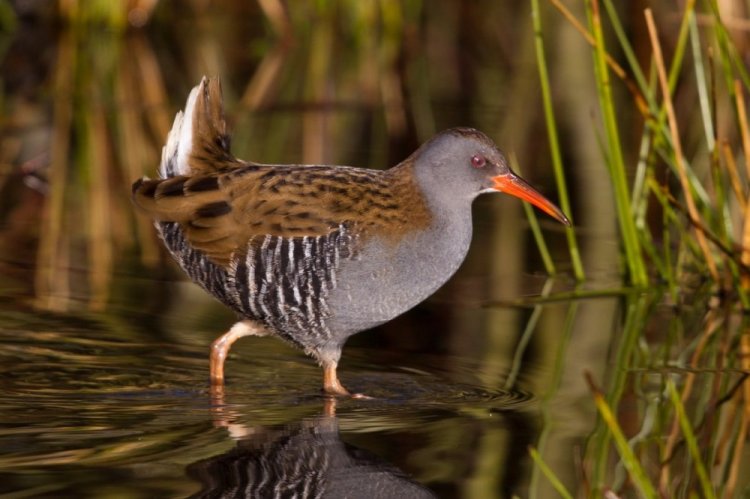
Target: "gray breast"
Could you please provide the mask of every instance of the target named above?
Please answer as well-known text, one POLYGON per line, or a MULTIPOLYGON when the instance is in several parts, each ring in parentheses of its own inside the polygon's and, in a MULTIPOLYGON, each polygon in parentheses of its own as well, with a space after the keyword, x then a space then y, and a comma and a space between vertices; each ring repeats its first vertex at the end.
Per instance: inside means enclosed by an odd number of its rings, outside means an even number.
POLYGON ((431 295, 453 275, 462 263, 468 251, 472 234, 471 212, 445 220, 439 225, 434 225, 425 230, 407 235, 396 244, 382 239, 374 238, 366 243, 357 259, 342 262, 339 272, 338 286, 331 292, 329 301, 333 310, 329 327, 345 336, 379 325, 407 311, 431 295))

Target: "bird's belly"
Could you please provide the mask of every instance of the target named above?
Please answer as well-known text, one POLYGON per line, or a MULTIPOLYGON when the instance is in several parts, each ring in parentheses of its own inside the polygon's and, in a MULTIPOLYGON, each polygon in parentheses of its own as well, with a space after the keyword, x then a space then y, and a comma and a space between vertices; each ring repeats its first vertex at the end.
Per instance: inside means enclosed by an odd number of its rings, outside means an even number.
POLYGON ((357 258, 343 262, 338 273, 338 282, 329 299, 332 312, 330 325, 333 330, 346 331, 348 335, 373 327, 388 321, 412 308, 430 296, 455 273, 467 254, 471 237, 471 227, 468 223, 468 229, 451 235, 450 241, 437 237, 432 237, 429 233, 417 234, 395 245, 382 241, 371 241, 357 258))

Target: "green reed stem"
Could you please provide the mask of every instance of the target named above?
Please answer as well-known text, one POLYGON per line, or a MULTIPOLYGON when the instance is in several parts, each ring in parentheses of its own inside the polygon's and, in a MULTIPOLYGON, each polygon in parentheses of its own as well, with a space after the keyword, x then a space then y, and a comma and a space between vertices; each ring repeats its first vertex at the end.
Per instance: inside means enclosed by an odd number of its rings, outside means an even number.
MULTIPOLYGON (((538 248, 546 271, 548 275, 554 275, 556 270, 549 248, 545 240, 539 224, 537 215, 535 211, 528 202, 523 202, 522 205, 536 244, 538 248)), ((511 155, 509 159, 511 164, 511 168, 520 174, 522 174, 521 168, 515 155, 511 155)))
POLYGON ((565 499, 573 499, 573 495, 568 491, 552 470, 542 459, 538 451, 533 447, 529 447, 529 453, 535 463, 549 481, 550 483, 560 496, 565 499))
POLYGON ((624 161, 617 122, 609 72, 606 61, 606 51, 597 0, 587 0, 586 5, 595 42, 594 58, 596 83, 603 116, 607 141, 607 163, 613 183, 618 219, 632 284, 641 287, 645 287, 649 281, 640 247, 640 244, 631 206, 624 161))
MULTIPOLYGON (((514 388, 517 378, 522 366, 527 347, 533 335, 544 306, 543 302, 538 302, 534 307, 515 350, 510 370, 505 381, 504 388, 511 391, 514 388)), ((540 294, 541 299, 549 296, 554 283, 553 279, 547 279, 543 288, 540 294)))
POLYGON ((640 238, 641 247, 653 266, 661 277, 671 283, 675 277, 667 274, 668 266, 663 263, 648 224, 647 217, 649 205, 649 191, 646 180, 653 175, 650 152, 654 141, 654 132, 651 127, 645 126, 642 132, 638 158, 633 184, 631 198, 634 219, 640 238))
POLYGON ((648 198, 645 194, 645 182, 647 174, 649 170, 649 154, 652 143, 652 130, 647 126, 643 129, 635 173, 633 182, 631 203, 634 207, 634 213, 638 229, 643 231, 645 227, 645 218, 648 202, 648 198))
POLYGON ((690 20, 693 15, 694 10, 695 0, 689 0, 685 6, 678 36, 673 55, 672 62, 669 72, 668 79, 668 84, 670 92, 674 92, 675 86, 680 75, 680 71, 682 64, 688 39, 690 20))
POLYGON ((649 107, 652 111, 658 108, 654 95, 649 89, 649 85, 641 69, 640 63, 630 42, 630 38, 623 27, 616 10, 611 0, 601 0, 607 12, 608 17, 621 49, 627 61, 631 71, 639 87, 641 93, 647 102, 649 107))
POLYGON ((721 168, 718 149, 712 149, 710 156, 710 169, 715 195, 713 210, 713 214, 715 217, 717 235, 725 245, 731 246, 731 239, 729 235, 732 233, 731 228, 731 216, 729 213, 727 189, 721 168))
MULTIPOLYGON (((644 330, 649 310, 649 304, 652 297, 631 293, 623 303, 627 314, 623 326, 622 334, 618 335, 621 339, 616 349, 617 354, 612 364, 619 367, 612 373, 612 379, 608 382, 607 401, 604 402, 608 408, 616 408, 623 394, 629 374, 628 369, 631 365, 634 352, 644 330)), ((614 434, 609 424, 603 417, 604 422, 611 431, 607 432, 599 427, 594 434, 598 433, 598 437, 593 437, 592 444, 595 449, 592 455, 595 463, 591 479, 596 491, 605 480, 604 476, 608 463, 610 440, 614 434)), ((629 472, 628 464, 624 463, 629 472)))
MULTIPOLYGON (((541 22, 541 14, 539 6, 539 0, 532 0, 532 20, 535 37, 535 46, 537 65, 539 73, 545 119, 552 159, 555 179, 563 212, 573 221, 571 214, 571 208, 563 168, 556 122, 551 95, 541 22)), ((573 226, 566 228, 566 236, 570 253, 574 276, 579 281, 585 279, 585 274, 573 226)))
POLYGON ((731 36, 728 32, 726 27, 721 19, 720 10, 716 0, 706 0, 707 9, 712 13, 714 31, 724 69, 725 77, 727 81, 727 86, 730 90, 730 94, 733 94, 732 87, 732 82, 734 75, 739 76, 745 88, 750 89, 750 75, 745 64, 743 54, 738 54, 736 46, 731 42, 731 36))
MULTIPOLYGON (((661 152, 666 162, 675 170, 674 147, 671 132, 666 123, 666 107, 657 105, 657 86, 647 86, 641 72, 631 47, 610 0, 603 0, 623 51, 626 55, 647 102, 648 102, 652 116, 657 118, 652 130, 658 134, 653 142, 656 150, 661 152)), ((674 90, 680 74, 690 33, 691 19, 694 19, 694 10, 695 0, 690 0, 685 7, 668 76, 668 85, 670 91, 674 90)), ((647 192, 641 188, 643 183, 635 183, 631 201, 636 208, 635 218, 637 226, 641 231, 645 231, 644 218, 645 213, 643 209, 648 198, 641 197, 647 192)), ((683 162, 691 187, 702 200, 706 200, 705 190, 686 162, 683 162)), ((646 162, 639 161, 636 180, 642 179, 646 162)), ((666 267, 661 265, 662 277, 674 282, 674 277, 662 274, 666 267)), ((640 240, 641 244, 649 244, 650 239, 642 237, 640 240)), ((649 254, 653 256, 655 251, 649 248, 642 248, 649 254)), ((642 140, 642 153, 646 145, 642 140)), ((644 131, 645 138, 648 132, 644 131)))
MULTIPOLYGON (((568 347, 571 339, 578 314, 580 302, 572 301, 568 309, 562 329, 562 333, 555 358, 554 365, 545 391, 541 396, 542 403, 541 408, 541 414, 543 422, 536 448, 544 451, 549 437, 553 430, 556 419, 553 413, 552 400, 559 392, 566 363, 568 347)), ((532 474, 529 486, 529 497, 539 497, 538 488, 539 481, 537 468, 533 468, 532 474)), ((540 467, 539 469, 551 481, 554 474, 550 469, 550 474, 540 467)))
POLYGON ((694 463, 704 497, 710 499, 716 497, 705 467, 702 460, 695 435, 692 429, 679 395, 672 379, 667 379, 667 390, 671 400, 675 408, 676 414, 678 420, 687 444, 689 452, 694 463))
POLYGON ((642 496, 648 498, 657 498, 656 490, 649 479, 636 456, 628 443, 614 413, 601 392, 594 384, 589 374, 587 374, 587 380, 592 390, 596 406, 615 443, 623 463, 629 474, 634 485, 639 491, 642 496))
POLYGON ((0 0, 0 32, 4 34, 0 38, 0 57, 4 58, 7 50, 13 42, 13 35, 17 28, 18 24, 18 19, 14 10, 9 1, 5 0, 0 0))
POLYGON ((524 201, 523 206, 529 225, 538 248, 546 271, 549 275, 553 275, 556 273, 556 269, 548 247, 542 233, 536 213, 529 203, 525 202, 524 201))
POLYGON ((715 131, 711 106, 711 101, 705 78, 706 72, 703 61, 703 56, 701 48, 701 42, 696 20, 695 13, 691 12, 689 19, 690 37, 691 41, 692 57, 694 65, 696 82, 698 97, 704 129, 704 132, 707 145, 709 151, 713 151, 715 147, 715 131))

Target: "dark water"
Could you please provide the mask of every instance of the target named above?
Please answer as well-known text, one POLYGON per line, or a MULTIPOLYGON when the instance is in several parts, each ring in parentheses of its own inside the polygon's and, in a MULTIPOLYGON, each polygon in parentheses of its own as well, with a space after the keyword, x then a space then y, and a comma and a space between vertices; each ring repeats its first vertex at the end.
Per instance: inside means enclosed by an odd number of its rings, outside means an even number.
MULTIPOLYGON (((538 438, 541 418, 539 397, 518 383, 513 389, 501 387, 510 366, 507 357, 485 363, 481 358, 451 354, 409 352, 398 348, 362 344, 346 348, 340 376, 351 389, 373 396, 371 400, 331 400, 319 395, 320 369, 304 355, 272 338, 249 338, 237 344, 228 362, 228 382, 223 392, 211 391, 207 376, 207 346, 210 338, 232 322, 207 300, 203 319, 214 326, 198 330, 170 324, 156 315, 145 321, 146 313, 113 303, 113 312, 75 314, 43 312, 26 307, 24 297, 6 296, 0 321, 0 491, 7 497, 214 497, 252 492, 263 498, 275 490, 325 491, 331 497, 490 497, 526 489, 530 477, 526 447, 538 438)), ((434 304, 413 312, 427 324, 437 308, 434 304)), ((532 373, 538 378, 546 368, 532 363, 524 367, 523 379, 532 373)), ((380 341, 379 331, 363 333, 364 343, 380 341)), ((172 293, 191 292, 190 285, 174 283, 172 293)), ((181 318, 189 322, 201 314, 192 309, 181 318)), ((462 312, 479 316, 489 312, 472 307, 462 312)), ((438 340, 444 333, 436 330, 433 337, 438 340)))

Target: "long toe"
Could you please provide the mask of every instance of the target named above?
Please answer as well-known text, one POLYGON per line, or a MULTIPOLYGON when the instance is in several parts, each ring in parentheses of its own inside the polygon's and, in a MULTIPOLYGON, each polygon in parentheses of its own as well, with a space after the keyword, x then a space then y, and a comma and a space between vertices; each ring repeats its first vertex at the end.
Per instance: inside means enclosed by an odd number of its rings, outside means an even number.
POLYGON ((366 400, 371 400, 375 398, 361 393, 354 393, 356 394, 351 394, 351 398, 353 399, 366 400))

